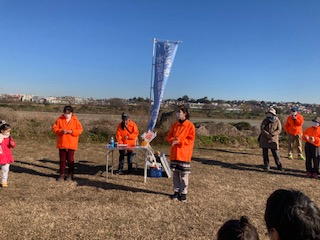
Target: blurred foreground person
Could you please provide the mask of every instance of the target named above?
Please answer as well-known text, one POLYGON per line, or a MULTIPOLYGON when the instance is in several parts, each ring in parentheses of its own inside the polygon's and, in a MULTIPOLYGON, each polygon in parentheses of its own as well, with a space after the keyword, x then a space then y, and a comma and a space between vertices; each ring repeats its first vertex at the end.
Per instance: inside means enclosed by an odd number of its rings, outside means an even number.
POLYGON ((283 171, 282 165, 280 161, 279 148, 279 136, 281 132, 282 128, 281 122, 280 121, 276 115, 276 111, 273 107, 269 107, 266 112, 266 117, 262 122, 260 127, 261 131, 259 138, 259 145, 262 149, 263 151, 263 155, 264 169, 268 171, 270 170, 270 165, 269 160, 268 149, 270 149, 274 158, 278 170, 283 171))
POLYGON ((217 234, 217 240, 259 240, 259 236, 257 232, 257 229, 249 222, 249 218, 246 216, 241 216, 241 217, 238 221, 238 219, 229 220, 222 225, 217 234))
MULTIPOLYGON (((121 117, 122 121, 118 124, 116 132, 116 139, 119 145, 120 144, 127 144, 128 146, 132 146, 136 145, 138 134, 139 136, 139 131, 137 126, 135 122, 131 120, 128 114, 126 113, 122 113, 121 117)), ((123 172, 123 168, 125 155, 127 156, 128 166, 128 173, 131 174, 132 172, 132 157, 133 151, 131 150, 119 150, 119 162, 118 169, 116 173, 117 174, 122 174, 123 172)))
POLYGON ((65 106, 62 114, 56 121, 53 126, 53 131, 57 137, 56 146, 59 150, 60 166, 60 171, 59 169, 60 175, 58 181, 66 180, 71 181, 73 180, 74 168, 74 154, 76 149, 77 151, 78 145, 79 137, 83 130, 82 126, 80 122, 77 117, 73 113, 73 108, 70 106, 65 106), (65 172, 66 166, 66 162, 68 162, 68 174, 66 177, 65 172))
POLYGON ((8 187, 8 181, 7 183, 9 173, 10 163, 13 163, 14 161, 11 150, 12 147, 13 149, 16 145, 15 141, 13 139, 10 134, 11 130, 11 126, 4 121, 1 121, 0 128, 0 167, 2 172, 1 181, 1 186, 4 188, 8 187))
POLYGON ((288 140, 288 159, 293 159, 293 151, 295 144, 298 152, 298 158, 301 160, 305 160, 305 159, 302 152, 302 130, 303 132, 302 126, 304 122, 304 117, 299 113, 299 109, 295 107, 294 106, 291 110, 291 115, 289 116, 288 117, 284 126, 284 129, 287 134, 288 140))
POLYGON ((320 149, 320 117, 315 118, 317 119, 312 120, 312 126, 306 129, 305 130, 302 137, 303 140, 306 141, 305 146, 306 162, 306 166, 307 176, 309 177, 318 178, 319 172, 320 149))
POLYGON ((266 223, 268 234, 271 240, 320 240, 320 211, 314 202, 310 200, 310 198, 300 191, 280 189, 273 192, 267 200, 264 218, 266 223))
POLYGON ((193 151, 195 136, 195 127, 193 123, 189 121, 189 113, 187 107, 183 105, 178 107, 177 115, 178 121, 172 125, 170 130, 167 136, 167 141, 171 143, 170 156, 170 166, 173 171, 173 187, 174 193, 170 198, 174 200, 178 199, 183 202, 185 202, 187 197, 189 181, 190 165, 191 160, 193 151))

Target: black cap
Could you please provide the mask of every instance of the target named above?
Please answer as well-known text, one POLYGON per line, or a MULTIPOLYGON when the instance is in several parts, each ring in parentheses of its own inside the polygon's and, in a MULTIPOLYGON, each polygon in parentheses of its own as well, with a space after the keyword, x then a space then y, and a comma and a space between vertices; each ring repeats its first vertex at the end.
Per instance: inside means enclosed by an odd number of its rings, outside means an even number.
POLYGON ((129 115, 127 113, 123 112, 122 115, 122 120, 128 120, 129 119, 129 115))

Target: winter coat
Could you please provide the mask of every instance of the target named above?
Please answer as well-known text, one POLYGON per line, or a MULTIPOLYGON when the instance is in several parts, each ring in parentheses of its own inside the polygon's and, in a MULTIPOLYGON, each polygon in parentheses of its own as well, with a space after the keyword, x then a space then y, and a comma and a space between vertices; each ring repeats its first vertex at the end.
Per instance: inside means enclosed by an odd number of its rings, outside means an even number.
POLYGON ((13 156, 12 155, 11 148, 13 148, 17 145, 16 144, 12 137, 5 137, 7 138, 3 138, 3 140, 0 144, 1 150, 0 152, 3 152, 0 155, 0 164, 7 164, 13 162, 14 162, 13 156))
POLYGON ((195 138, 195 128, 194 124, 187 119, 185 121, 181 123, 178 121, 172 125, 172 126, 167 136, 167 141, 171 143, 176 139, 180 140, 178 145, 171 146, 170 153, 170 160, 174 160, 186 162, 190 162, 192 157, 195 138))
POLYGON ((286 133, 290 134, 294 136, 296 136, 300 134, 302 134, 302 126, 304 122, 304 119, 302 115, 298 113, 296 116, 296 119, 294 119, 292 115, 288 116, 287 120, 284 126, 284 131, 285 129, 286 133))
POLYGON ((310 143, 315 146, 320 147, 320 127, 310 127, 306 129, 303 134, 302 137, 303 140, 310 143), (311 139, 306 140, 306 135, 310 137, 314 137, 314 141, 311 141, 311 139))
POLYGON ((139 131, 137 126, 135 122, 130 119, 128 123, 128 126, 125 127, 123 122, 120 122, 117 127, 116 132, 116 138, 119 144, 121 144, 136 145, 138 134, 139 136, 139 131))
POLYGON ((275 121, 276 122, 271 122, 266 118, 262 121, 261 126, 261 132, 259 138, 259 145, 261 148, 278 149, 279 149, 279 136, 281 132, 282 128, 282 126, 280 121, 277 117, 275 121))
POLYGON ((54 125, 53 126, 53 131, 57 137, 56 146, 59 149, 70 149, 75 150, 79 147, 78 146, 79 137, 83 130, 82 126, 80 122, 74 114, 73 113, 70 120, 68 123, 66 117, 62 114, 56 121, 54 125), (63 134, 63 130, 72 130, 72 134, 63 134))

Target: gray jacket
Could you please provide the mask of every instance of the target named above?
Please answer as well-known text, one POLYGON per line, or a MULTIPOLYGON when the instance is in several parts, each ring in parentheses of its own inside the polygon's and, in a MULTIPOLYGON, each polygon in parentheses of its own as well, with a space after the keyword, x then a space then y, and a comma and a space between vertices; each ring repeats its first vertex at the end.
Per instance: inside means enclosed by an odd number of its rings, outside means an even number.
POLYGON ((279 149, 279 136, 282 130, 282 127, 281 122, 277 117, 275 121, 276 122, 271 122, 266 118, 262 121, 261 126, 261 132, 259 138, 259 145, 261 148, 278 149, 279 149))

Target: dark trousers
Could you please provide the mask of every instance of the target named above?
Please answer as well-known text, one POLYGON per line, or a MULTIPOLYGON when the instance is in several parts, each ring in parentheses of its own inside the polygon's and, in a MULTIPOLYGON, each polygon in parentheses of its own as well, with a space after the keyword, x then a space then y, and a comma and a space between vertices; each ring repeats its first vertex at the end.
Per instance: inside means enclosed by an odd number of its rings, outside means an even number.
MULTIPOLYGON (((282 167, 282 165, 280 161, 279 151, 276 149, 270 149, 274 158, 276 164, 278 168, 282 167)), ((268 148, 262 148, 263 152, 263 156, 264 166, 269 166, 269 159, 268 152, 268 148)))
POLYGON ((320 151, 320 147, 315 146, 312 144, 308 142, 307 141, 305 145, 306 165, 306 171, 310 173, 314 173, 319 174, 319 165, 320 151), (312 166, 313 164, 313 168, 312 166))
POLYGON ((66 166, 66 162, 68 162, 68 174, 73 175, 74 171, 74 154, 75 150, 67 149, 59 149, 60 165, 60 175, 64 175, 65 173, 66 166))
POLYGON ((132 172, 132 153, 134 152, 127 150, 128 151, 124 150, 119 150, 119 162, 118 171, 122 171, 123 170, 124 160, 125 156, 127 156, 128 166, 128 171, 131 172, 132 172))

